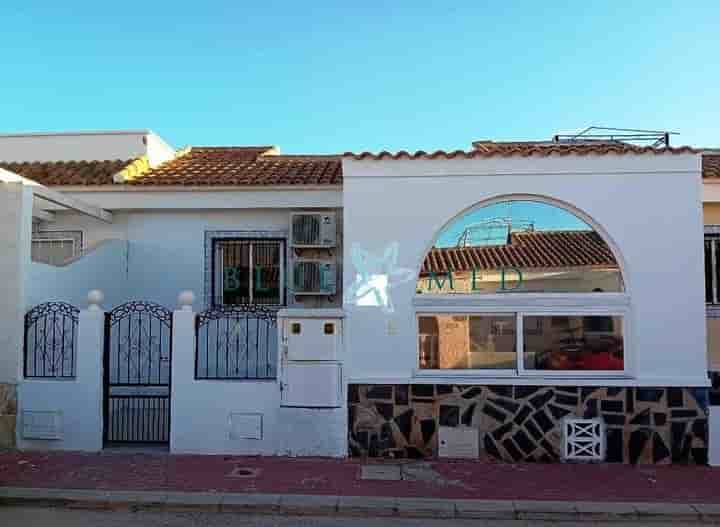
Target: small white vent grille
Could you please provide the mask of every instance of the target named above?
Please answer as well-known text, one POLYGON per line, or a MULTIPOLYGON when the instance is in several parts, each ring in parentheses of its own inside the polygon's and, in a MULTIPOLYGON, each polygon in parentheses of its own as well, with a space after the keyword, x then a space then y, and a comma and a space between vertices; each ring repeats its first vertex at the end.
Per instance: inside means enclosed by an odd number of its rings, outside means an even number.
POLYGON ((590 419, 566 418, 563 422, 563 459, 574 461, 603 461, 605 458, 606 444, 605 423, 600 419, 590 419))
POLYGON ((31 411, 25 410, 22 416, 23 421, 22 434, 24 439, 46 439, 55 440, 62 439, 63 433, 63 415, 61 411, 31 411))

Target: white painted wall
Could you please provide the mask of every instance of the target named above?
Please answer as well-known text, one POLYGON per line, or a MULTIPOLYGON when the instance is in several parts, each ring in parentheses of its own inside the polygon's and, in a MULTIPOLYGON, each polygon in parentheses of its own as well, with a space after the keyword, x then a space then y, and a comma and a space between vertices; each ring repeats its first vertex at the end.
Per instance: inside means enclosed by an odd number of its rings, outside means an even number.
POLYGON ((60 267, 32 261, 26 269, 25 278, 25 311, 41 303, 51 301, 63 301, 80 308, 85 308, 87 294, 90 290, 99 289, 105 294, 105 306, 112 307, 129 300, 128 275, 128 242, 124 240, 105 240, 93 249, 68 265, 60 267))
POLYGON ((159 136, 153 132, 149 132, 145 137, 146 145, 146 154, 151 167, 154 167, 174 157, 176 151, 159 136))
POLYGON ((32 224, 32 189, 19 183, 0 183, 0 383, 17 383, 20 374, 23 340, 23 319, 24 315, 23 300, 25 293, 25 283, 21 278, 30 261, 30 240, 32 224))
MULTIPOLYGON (((425 253, 444 226, 462 212, 487 199, 510 194, 533 194, 572 204, 601 225, 624 259, 629 298, 628 333, 626 352, 634 378, 626 380, 568 379, 573 384, 616 384, 662 386, 707 386, 706 359, 700 158, 693 155, 604 156, 433 160, 344 160, 345 288, 355 279, 350 250, 354 244, 379 256, 393 241, 399 244, 397 267, 418 271, 425 253)), ((414 299, 415 282, 411 280, 390 289, 395 311, 389 315, 376 307, 364 307, 345 302, 350 382, 420 382, 413 373, 417 366, 416 325, 414 299)), ((559 381, 535 378, 524 382, 553 384, 559 381)), ((511 382, 487 377, 480 382, 511 382)))
MULTIPOLYGON (((125 299, 141 299, 154 301, 171 308, 175 303, 178 293, 184 290, 193 290, 202 304, 205 285, 205 252, 204 239, 206 231, 264 231, 287 234, 289 230, 290 209, 278 209, 194 210, 113 211, 113 224, 108 224, 92 218, 72 213, 58 212, 54 222, 41 228, 49 230, 82 230, 86 246, 108 239, 128 240, 127 271, 127 282, 122 286, 126 293, 125 299)), ((109 288, 105 305, 108 309, 118 304, 109 288)), ((111 278, 101 269, 96 269, 95 274, 100 274, 104 278, 111 278)), ((313 300, 309 297, 304 303, 311 305, 313 300)), ((338 264, 343 256, 338 253, 338 264)), ((86 290, 77 294, 87 294, 86 290)))
MULTIPOLYGON (((153 134, 145 129, 136 131, 58 133, 13 134, 0 135, 0 160, 8 162, 35 161, 54 161, 132 159, 148 153, 148 148, 144 141, 145 137, 153 134)), ((153 138, 153 156, 162 155, 162 148, 159 141, 153 138)))
POLYGON ((98 451, 102 449, 102 430, 103 426, 102 403, 102 368, 104 333, 104 310, 82 310, 79 315, 76 364, 76 377, 72 379, 53 380, 49 379, 24 379, 19 386, 19 419, 17 429, 18 447, 22 449, 98 451), (62 412, 61 439, 25 439, 23 433, 24 421, 28 416, 27 412, 62 412))
MULTIPOLYGON (((115 212, 113 224, 106 224, 89 217, 73 214, 59 213, 55 222, 47 227, 53 230, 82 230, 85 244, 92 244, 105 239, 117 239, 128 240, 127 293, 134 299, 150 300, 172 308, 180 291, 187 290, 194 291, 201 302, 204 289, 204 232, 210 230, 252 231, 256 230, 288 232, 289 211, 279 210, 244 210, 228 211, 198 210, 194 211, 161 211, 115 212)), ((116 305, 109 297, 105 304, 108 309, 116 305)))
POLYGON ((323 456, 341 457, 347 455, 346 408, 326 409, 280 408, 281 394, 279 380, 257 381, 194 380, 194 312, 179 310, 174 313, 172 372, 171 449, 173 453, 260 455, 323 456), (248 414, 262 418, 262 439, 232 438, 230 432, 230 413, 248 414))

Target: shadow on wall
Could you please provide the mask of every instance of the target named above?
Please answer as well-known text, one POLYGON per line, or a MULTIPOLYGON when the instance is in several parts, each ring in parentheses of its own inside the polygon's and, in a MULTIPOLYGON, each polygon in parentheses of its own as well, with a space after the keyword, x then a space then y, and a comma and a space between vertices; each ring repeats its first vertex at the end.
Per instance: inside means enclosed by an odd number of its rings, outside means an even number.
POLYGON ((63 301, 84 309, 87 304, 87 293, 93 289, 100 289, 105 294, 105 307, 112 307, 128 300, 128 242, 124 240, 106 240, 99 243, 90 251, 62 266, 54 266, 32 261, 25 277, 25 306, 27 310, 40 303, 51 301, 63 301))

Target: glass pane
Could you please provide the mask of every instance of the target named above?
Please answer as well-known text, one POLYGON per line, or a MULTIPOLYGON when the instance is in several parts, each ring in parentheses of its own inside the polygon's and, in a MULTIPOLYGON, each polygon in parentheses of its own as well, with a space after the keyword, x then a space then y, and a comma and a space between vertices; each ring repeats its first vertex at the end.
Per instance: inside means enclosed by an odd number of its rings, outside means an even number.
POLYGON ((714 237, 711 242, 713 252, 712 257, 713 275, 714 281, 711 280, 711 294, 713 297, 711 301, 714 303, 720 302, 720 294, 718 294, 718 287, 720 284, 720 238, 714 237))
POLYGON ((427 254, 417 282, 417 294, 476 294, 514 292, 623 292, 623 284, 618 264, 609 246, 590 225, 566 210, 546 203, 524 200, 510 200, 473 210, 454 221, 440 234, 433 247, 427 254))
POLYGON ((524 336, 524 369, 531 370, 577 371, 608 370, 624 370, 623 326, 621 316, 523 316, 524 336))
POLYGON ((223 304, 246 304, 250 303, 249 287, 250 271, 250 244, 248 241, 232 240, 225 240, 217 243, 220 245, 222 257, 222 285, 223 289, 222 294, 222 298, 223 304))
POLYGON ((436 315, 419 317, 419 368, 426 369, 516 369, 516 319, 514 314, 489 315, 436 315))
POLYGON ((713 303, 713 282, 712 259, 712 239, 705 239, 704 246, 705 279, 706 303, 713 303))
POLYGON ((280 242, 275 241, 253 242, 253 295, 255 303, 262 304, 279 304, 281 299, 280 297, 281 277, 281 251, 280 242))

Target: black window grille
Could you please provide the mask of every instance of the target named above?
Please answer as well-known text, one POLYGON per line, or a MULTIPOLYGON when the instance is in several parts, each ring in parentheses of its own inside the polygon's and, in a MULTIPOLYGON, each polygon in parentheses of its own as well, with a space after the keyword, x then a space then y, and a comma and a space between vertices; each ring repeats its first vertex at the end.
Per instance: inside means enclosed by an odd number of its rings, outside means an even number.
POLYGON ((24 377, 29 378, 73 378, 76 374, 76 356, 79 309, 72 305, 64 302, 47 302, 36 306, 26 313, 24 328, 24 377))
POLYGON ((277 356, 278 352, 277 331, 277 309, 255 305, 235 305, 212 308, 197 315, 196 322, 196 346, 195 379, 231 380, 275 379, 277 374, 277 356))
POLYGON ((284 260, 284 241, 277 239, 223 239, 214 241, 213 258, 213 290, 212 301, 214 306, 255 304, 262 305, 282 305, 284 301, 284 275, 285 271, 284 260))

